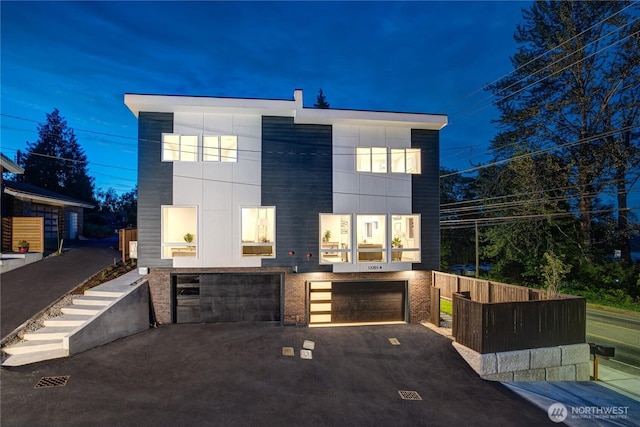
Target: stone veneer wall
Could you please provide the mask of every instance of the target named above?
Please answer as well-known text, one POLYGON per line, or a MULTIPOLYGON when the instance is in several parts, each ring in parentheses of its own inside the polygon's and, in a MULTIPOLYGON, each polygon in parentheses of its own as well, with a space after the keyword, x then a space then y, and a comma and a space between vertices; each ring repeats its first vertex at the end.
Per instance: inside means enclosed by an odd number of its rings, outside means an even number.
POLYGON ((590 381, 590 348, 587 343, 495 353, 480 354, 454 341, 454 347, 474 370, 484 379, 488 380, 505 382, 518 381, 590 381))
POLYGON ((150 297, 156 321, 162 324, 171 323, 171 308, 170 277, 171 273, 195 274, 229 272, 230 273, 241 273, 253 272, 257 273, 274 272, 284 272, 284 315, 283 324, 307 324, 309 315, 306 311, 306 282, 310 280, 408 280, 409 323, 420 323, 428 320, 430 312, 430 294, 429 290, 432 284, 431 271, 415 271, 372 273, 292 273, 290 269, 284 269, 279 267, 267 268, 252 268, 233 269, 214 268, 192 269, 151 268, 149 274, 145 276, 149 284, 150 297))

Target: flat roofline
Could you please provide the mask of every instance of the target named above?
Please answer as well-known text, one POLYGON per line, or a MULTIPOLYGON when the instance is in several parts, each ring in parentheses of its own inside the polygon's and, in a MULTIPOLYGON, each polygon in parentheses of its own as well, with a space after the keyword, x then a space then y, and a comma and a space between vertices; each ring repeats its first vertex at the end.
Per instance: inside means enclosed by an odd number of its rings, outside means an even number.
POLYGON ((141 112, 205 112, 223 114, 248 114, 293 116, 296 123, 321 124, 353 123, 372 124, 376 123, 388 126, 409 126, 418 128, 439 130, 448 124, 448 116, 443 114, 428 114, 424 113, 366 110, 304 108, 302 90, 296 88, 293 99, 238 98, 182 95, 167 95, 124 93, 124 103, 137 118, 141 112))

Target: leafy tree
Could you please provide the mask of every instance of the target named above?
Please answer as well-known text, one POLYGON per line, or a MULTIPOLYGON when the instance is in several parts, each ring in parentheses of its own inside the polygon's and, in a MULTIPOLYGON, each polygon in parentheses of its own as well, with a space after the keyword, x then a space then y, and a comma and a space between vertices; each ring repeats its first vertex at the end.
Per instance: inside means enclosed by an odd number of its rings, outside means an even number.
POLYGON ((116 192, 113 188, 109 188, 106 192, 101 189, 96 192, 96 200, 98 203, 98 208, 100 212, 109 213, 115 213, 119 210, 118 201, 118 196, 116 192))
POLYGON ((326 101, 325 95, 323 93, 322 89, 319 89, 319 92, 317 96, 317 100, 315 104, 314 105, 315 108, 325 109, 329 109, 330 108, 330 104, 326 101))
POLYGON ((33 143, 27 142, 27 153, 18 152, 17 161, 24 169, 24 174, 19 176, 19 180, 64 195, 88 202, 93 202, 94 179, 88 175, 87 167, 88 163, 87 158, 83 150, 77 142, 73 129, 69 128, 66 121, 60 114, 57 108, 52 113, 48 114, 46 122, 38 125, 39 139, 33 143))
POLYGON ((475 261, 475 239, 473 226, 466 224, 456 224, 460 220, 479 215, 475 203, 476 193, 475 188, 477 182, 474 178, 462 176, 454 170, 441 167, 440 190, 441 221, 445 221, 441 227, 441 267, 445 270, 449 270, 453 264, 466 264, 475 261))
POLYGON ((560 292, 560 286, 571 269, 571 265, 565 264, 562 258, 558 256, 552 251, 549 251, 544 253, 545 264, 540 266, 548 294, 549 299, 557 298, 560 292))
POLYGON ((135 226, 137 223, 137 213, 138 191, 138 187, 136 183, 136 186, 130 191, 121 195, 119 202, 119 208, 123 215, 128 225, 135 226))
MULTIPOLYGON (((575 244, 587 262, 591 258, 594 229, 594 212, 598 212, 599 196, 611 182, 609 175, 620 168, 620 162, 614 162, 609 145, 617 143, 606 139, 615 135, 624 142, 618 123, 633 118, 620 112, 638 99, 631 95, 637 93, 637 82, 633 83, 632 74, 638 75, 633 58, 622 59, 629 43, 629 15, 620 10, 629 5, 629 1, 613 2, 601 1, 587 2, 573 1, 538 1, 523 12, 524 24, 518 26, 514 37, 519 46, 517 52, 512 58, 514 72, 489 87, 497 99, 496 104, 501 114, 497 122, 501 129, 491 145, 497 160, 526 156, 538 163, 542 157, 551 156, 544 163, 552 162, 554 169, 548 170, 523 162, 511 162, 506 170, 510 172, 497 176, 502 182, 497 185, 505 188, 518 187, 521 183, 512 180, 530 179, 532 184, 550 180, 542 175, 553 175, 553 179, 538 190, 552 193, 552 198, 563 197, 552 189, 559 189, 564 195, 563 206, 549 206, 549 198, 541 198, 542 204, 527 206, 526 212, 536 212, 559 209, 577 213, 580 235, 575 244)), ((628 175, 630 163, 621 172, 628 175)))

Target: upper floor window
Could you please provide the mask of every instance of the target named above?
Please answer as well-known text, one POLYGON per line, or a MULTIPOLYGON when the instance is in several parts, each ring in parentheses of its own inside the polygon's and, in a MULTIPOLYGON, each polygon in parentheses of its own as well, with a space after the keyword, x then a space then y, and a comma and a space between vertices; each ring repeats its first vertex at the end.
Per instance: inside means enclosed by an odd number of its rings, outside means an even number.
POLYGON ((187 161, 194 162, 198 160, 198 135, 165 134, 162 134, 162 161, 187 161))
POLYGON ((386 215, 356 215, 357 251, 357 262, 386 262, 387 234, 386 219, 386 215))
POLYGON ((391 215, 391 262, 420 262, 421 256, 421 249, 420 214, 410 214, 408 215, 391 215))
POLYGON ((223 135, 219 136, 213 135, 203 135, 203 161, 208 162, 237 162, 238 154, 238 150, 237 135, 223 135))
POLYGON ((242 207, 241 209, 242 256, 250 256, 275 257, 275 207, 242 207))
POLYGON ((421 174, 421 151, 417 148, 404 148, 402 149, 391 149, 391 172, 394 173, 421 174))
POLYGON ((161 215, 161 258, 166 259, 181 257, 197 257, 197 207, 193 206, 162 206, 161 215))
POLYGON ((351 239, 352 231, 351 220, 352 216, 349 214, 344 215, 338 214, 320 214, 320 230, 321 234, 320 255, 320 264, 337 263, 346 263, 351 262, 350 258, 351 250, 351 239))
POLYGON ((387 147, 356 147, 356 171, 358 172, 387 173, 387 147))

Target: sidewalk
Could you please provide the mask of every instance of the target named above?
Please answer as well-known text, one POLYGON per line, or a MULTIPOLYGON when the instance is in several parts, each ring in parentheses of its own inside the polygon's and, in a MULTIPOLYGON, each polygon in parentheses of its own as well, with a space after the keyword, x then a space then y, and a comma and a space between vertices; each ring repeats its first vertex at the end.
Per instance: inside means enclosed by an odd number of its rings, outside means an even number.
MULTIPOLYGON (((599 359, 598 380, 577 382, 573 381, 559 382, 503 382, 502 384, 545 411, 551 413, 554 405, 561 404, 566 418, 562 420, 566 425, 574 427, 586 427, 595 425, 606 426, 640 426, 640 369, 629 365, 618 364, 618 369, 614 360, 605 360, 599 359)), ((423 325, 453 341, 450 316, 442 315, 441 328, 427 323, 423 325)), ((591 365, 591 376, 593 379, 593 359, 591 365)))

